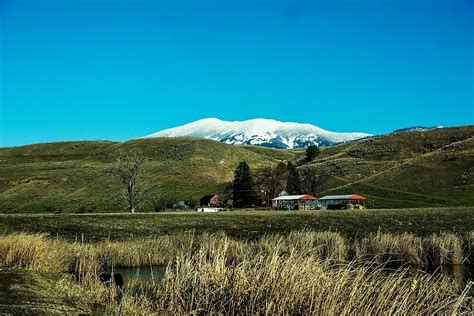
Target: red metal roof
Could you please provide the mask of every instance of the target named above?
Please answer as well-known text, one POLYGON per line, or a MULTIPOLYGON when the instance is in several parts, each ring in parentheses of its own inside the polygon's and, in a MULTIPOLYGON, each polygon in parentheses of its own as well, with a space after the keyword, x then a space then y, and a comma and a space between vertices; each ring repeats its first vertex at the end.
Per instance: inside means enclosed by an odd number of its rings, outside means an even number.
POLYGON ((348 195, 337 195, 325 196, 319 199, 320 200, 365 200, 366 198, 360 195, 354 194, 350 194, 348 195))
POLYGON ((307 194, 303 195, 292 195, 280 196, 271 200, 275 201, 279 201, 298 200, 317 200, 317 198, 311 195, 307 194))
POLYGON ((349 199, 360 200, 365 200, 366 198, 360 195, 354 194, 352 196, 351 194, 349 199))
POLYGON ((317 200, 318 198, 311 195, 304 195, 304 196, 299 199, 301 200, 317 200))

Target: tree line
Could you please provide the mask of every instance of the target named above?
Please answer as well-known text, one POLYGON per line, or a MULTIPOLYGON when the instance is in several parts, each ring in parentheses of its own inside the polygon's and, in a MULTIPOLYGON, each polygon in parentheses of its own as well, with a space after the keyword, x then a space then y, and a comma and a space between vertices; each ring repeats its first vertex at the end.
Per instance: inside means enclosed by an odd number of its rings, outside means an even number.
MULTIPOLYGON (((318 172, 313 168, 303 168, 300 172, 292 162, 285 163, 281 162, 275 166, 266 166, 257 170, 252 174, 250 168, 246 162, 241 162, 235 171, 232 189, 232 194, 234 202, 234 206, 239 208, 246 207, 250 207, 256 204, 259 199, 267 202, 276 197, 284 190, 288 195, 309 194, 316 194, 316 192, 327 177, 325 175, 318 172)), ((310 162, 316 158, 319 154, 319 148, 314 145, 310 145, 306 150, 305 162, 310 162)))
MULTIPOLYGON (((273 198, 277 196, 280 192, 285 191, 290 195, 303 194, 315 194, 322 181, 322 175, 316 173, 315 169, 311 168, 304 168, 300 173, 292 162, 284 163, 281 162, 275 166, 266 166, 256 170, 253 175, 250 168, 246 162, 240 162, 234 173, 234 177, 231 190, 234 206, 239 208, 255 206, 259 199, 269 202, 273 198)), ((154 197, 155 186, 147 186, 141 181, 142 170, 145 160, 139 153, 134 152, 128 155, 121 155, 107 172, 115 178, 122 186, 122 190, 118 192, 117 200, 119 200, 129 212, 133 213, 142 205, 154 197)), ((314 145, 310 145, 306 150, 305 162, 310 162, 316 158, 319 153, 319 148, 314 145)))

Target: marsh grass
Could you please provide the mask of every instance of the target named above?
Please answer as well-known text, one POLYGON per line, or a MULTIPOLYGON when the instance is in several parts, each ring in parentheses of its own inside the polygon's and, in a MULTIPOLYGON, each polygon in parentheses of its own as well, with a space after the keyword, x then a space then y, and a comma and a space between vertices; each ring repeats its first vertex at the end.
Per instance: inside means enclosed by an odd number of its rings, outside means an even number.
POLYGON ((177 256, 175 262, 169 265, 165 278, 154 287, 155 295, 143 294, 155 305, 154 310, 164 310, 178 314, 308 314, 397 314, 456 313, 472 312, 472 299, 459 294, 459 287, 449 278, 424 274, 410 275, 406 269, 387 274, 382 267, 375 268, 363 265, 353 264, 338 265, 312 257, 302 256, 296 253, 283 257, 275 255, 247 257, 242 263, 229 265, 226 257, 222 255, 228 245, 222 245, 222 249, 216 249, 216 255, 210 257, 206 249, 196 254, 184 253, 177 256))
POLYGON ((4 266, 14 268, 22 268, 34 270, 55 271, 62 271, 70 258, 64 255, 70 253, 70 245, 65 243, 57 242, 51 239, 46 234, 33 234, 17 233, 15 234, 7 235, 0 237, 0 266, 4 266))
POLYGON ((299 253, 306 256, 313 256, 322 260, 328 260, 336 262, 344 262, 348 256, 349 247, 348 240, 338 233, 332 232, 295 231, 284 236, 280 235, 268 235, 261 238, 258 243, 259 251, 264 251, 271 253, 276 251, 283 254, 299 253))
POLYGON ((259 239, 243 241, 232 238, 223 233, 210 234, 206 233, 198 235, 191 233, 116 241, 106 241, 95 243, 70 242, 51 238, 45 234, 18 233, 0 236, 0 266, 45 271, 96 272, 106 268, 158 265, 165 265, 174 259, 178 253, 185 252, 196 253, 206 248, 209 256, 225 256, 229 262, 238 263, 244 261, 248 254, 270 256, 277 255, 282 257, 297 253, 302 256, 339 263, 350 261, 368 261, 378 263, 394 262, 417 265, 428 264, 461 264, 467 261, 471 252, 472 240, 466 238, 463 248, 463 239, 458 235, 447 233, 425 237, 419 237, 412 234, 396 234, 376 233, 360 239, 350 240, 335 232, 297 231, 284 235, 272 234, 263 236, 259 239), (221 248, 222 243, 227 247, 221 248))
POLYGON ((461 264, 469 258, 469 254, 464 255, 463 250, 463 244, 461 239, 456 235, 449 233, 443 233, 440 235, 432 235, 428 237, 423 239, 423 243, 422 247, 425 259, 429 264, 435 264, 439 265, 446 264, 461 264))
POLYGON ((439 235, 431 235, 427 237, 419 237, 412 234, 405 233, 396 235, 383 233, 379 233, 354 241, 354 248, 356 259, 383 263, 388 261, 418 265, 428 264, 432 265, 455 264, 462 264, 468 259, 468 249, 464 255, 462 238, 454 234, 448 233, 443 233, 439 235))
POLYGON ((53 239, 45 235, 20 233, 0 236, 0 266, 49 271, 69 271, 75 274, 65 274, 55 289, 67 304, 82 310, 111 314, 130 314, 139 315, 160 313, 175 314, 426 314, 449 314, 472 313, 473 300, 469 293, 472 283, 465 284, 446 276, 421 273, 411 273, 409 269, 400 268, 388 273, 385 264, 392 261, 415 264, 448 263, 453 264, 462 263, 467 254, 463 252, 461 237, 451 234, 444 234, 420 237, 409 234, 398 235, 379 233, 356 240, 350 240, 335 232, 298 231, 285 235, 266 235, 256 240, 237 240, 222 233, 197 235, 193 233, 117 241, 107 241, 91 244, 53 239), (163 279, 145 283, 135 280, 128 282, 123 292, 114 285, 104 285, 96 275, 106 267, 146 266, 167 263, 166 273, 163 279))

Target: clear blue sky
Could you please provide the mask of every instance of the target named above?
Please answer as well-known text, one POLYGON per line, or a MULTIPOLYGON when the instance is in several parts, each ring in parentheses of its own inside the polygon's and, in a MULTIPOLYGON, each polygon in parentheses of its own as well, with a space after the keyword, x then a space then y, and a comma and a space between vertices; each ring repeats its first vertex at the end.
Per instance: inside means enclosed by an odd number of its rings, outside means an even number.
POLYGON ((382 133, 414 125, 443 125, 448 126, 474 124, 474 32, 473 27, 474 1, 371 0, 299 1, 124 1, 102 0, 24 1, 0 0, 0 147, 48 141, 93 139, 126 140, 207 117, 216 117, 226 120, 241 120, 260 117, 309 123, 334 131, 355 131, 382 133))

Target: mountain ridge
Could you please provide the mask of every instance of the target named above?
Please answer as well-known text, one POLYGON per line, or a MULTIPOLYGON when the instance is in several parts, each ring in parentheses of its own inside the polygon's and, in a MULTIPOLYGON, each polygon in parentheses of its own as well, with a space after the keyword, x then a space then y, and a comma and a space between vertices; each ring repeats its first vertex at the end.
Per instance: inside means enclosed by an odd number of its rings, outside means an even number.
POLYGON ((283 149, 304 148, 311 144, 323 147, 334 145, 372 136, 371 134, 357 132, 351 133, 340 133, 328 131, 311 124, 307 124, 291 122, 283 122, 271 119, 266 119, 260 118, 243 121, 224 121, 217 118, 206 118, 176 127, 167 129, 146 136, 143 138, 174 137, 184 137, 182 136, 210 139, 215 140, 229 144, 246 145, 253 145, 272 148, 283 149))

